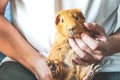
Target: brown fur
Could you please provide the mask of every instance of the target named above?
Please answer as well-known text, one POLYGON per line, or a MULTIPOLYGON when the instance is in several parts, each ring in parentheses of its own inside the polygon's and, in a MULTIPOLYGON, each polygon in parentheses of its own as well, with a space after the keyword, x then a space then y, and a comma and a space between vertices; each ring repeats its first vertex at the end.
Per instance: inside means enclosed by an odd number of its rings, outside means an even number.
POLYGON ((74 52, 70 47, 68 43, 68 38, 71 37, 80 37, 80 33, 85 32, 89 34, 89 32, 84 28, 83 24, 85 21, 85 19, 82 13, 79 9, 71 9, 69 10, 63 10, 57 13, 56 20, 56 26, 57 30, 55 38, 55 40, 51 49, 48 59, 49 59, 48 62, 48 66, 50 67, 52 74, 53 79, 51 80, 90 80, 94 73, 94 71, 91 75, 91 71, 94 70, 95 72, 96 68, 93 69, 94 66, 93 65, 85 66, 81 65, 77 65, 71 60, 77 56, 74 52), (90 77, 87 76, 92 76, 90 77))

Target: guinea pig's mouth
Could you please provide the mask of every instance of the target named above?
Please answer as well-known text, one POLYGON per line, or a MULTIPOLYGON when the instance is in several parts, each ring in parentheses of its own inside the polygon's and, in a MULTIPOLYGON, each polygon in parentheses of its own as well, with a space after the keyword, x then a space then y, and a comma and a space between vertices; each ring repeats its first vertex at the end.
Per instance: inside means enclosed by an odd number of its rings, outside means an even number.
POLYGON ((74 31, 70 31, 69 33, 69 37, 74 38, 80 38, 80 35, 81 33, 78 34, 78 33, 74 31))
POLYGON ((69 31, 69 36, 72 37, 75 35, 75 27, 72 27, 68 29, 69 31))
POLYGON ((73 30, 69 31, 70 37, 73 37, 75 34, 75 30, 71 31, 73 30))

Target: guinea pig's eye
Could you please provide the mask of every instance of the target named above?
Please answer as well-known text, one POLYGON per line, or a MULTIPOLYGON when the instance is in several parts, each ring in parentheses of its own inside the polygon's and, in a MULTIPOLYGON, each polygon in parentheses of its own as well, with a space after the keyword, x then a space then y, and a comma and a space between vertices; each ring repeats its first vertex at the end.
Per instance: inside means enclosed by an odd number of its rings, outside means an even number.
POLYGON ((64 23, 64 19, 62 17, 61 22, 64 23))
POLYGON ((78 20, 80 18, 77 16, 75 16, 75 19, 78 20))
POLYGON ((76 14, 74 14, 73 17, 77 20, 79 20, 79 16, 76 14))

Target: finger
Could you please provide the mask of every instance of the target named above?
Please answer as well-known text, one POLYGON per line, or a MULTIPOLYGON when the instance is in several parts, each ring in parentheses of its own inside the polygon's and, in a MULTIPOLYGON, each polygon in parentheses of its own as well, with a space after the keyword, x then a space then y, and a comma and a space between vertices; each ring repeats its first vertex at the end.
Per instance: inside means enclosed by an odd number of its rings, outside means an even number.
POLYGON ((99 61, 88 54, 87 56, 83 58, 77 57, 74 59, 73 60, 78 64, 89 65, 95 63, 97 63, 99 61))
POLYGON ((79 65, 83 65, 86 66, 91 64, 84 61, 83 62, 80 58, 76 57, 77 58, 73 59, 73 62, 79 65))
POLYGON ((75 40, 79 47, 83 50, 88 53, 91 53, 93 51, 88 47, 90 46, 86 46, 88 45, 80 39, 76 38, 75 39, 75 40))
POLYGON ((89 36, 90 35, 84 34, 83 35, 85 36, 81 37, 84 42, 92 49, 91 52, 87 52, 92 56, 98 61, 102 59, 103 57, 103 53, 102 55, 101 51, 105 51, 106 49, 101 47, 100 44, 100 42, 102 43, 102 41, 101 41, 97 41, 89 36), (93 53, 93 51, 94 51, 94 52, 93 53))
POLYGON ((98 43, 95 39, 91 38, 88 34, 84 33, 81 34, 81 39, 93 50, 94 50, 98 47, 98 43))
POLYGON ((89 23, 85 22, 84 25, 87 29, 96 33, 98 33, 104 35, 105 32, 103 28, 99 25, 93 22, 94 23, 89 23))
POLYGON ((84 61, 89 62, 87 63, 92 63, 96 62, 96 59, 92 56, 91 55, 86 53, 87 52, 82 51, 76 43, 73 38, 70 38, 69 41, 69 45, 70 43, 71 47, 79 57, 81 59, 84 61))
POLYGON ((94 56, 98 61, 98 62, 102 60, 104 56, 101 51, 97 50, 95 50, 94 53, 92 53, 94 56))
POLYGON ((84 25, 88 30, 93 31, 93 27, 92 29, 93 25, 92 23, 85 22, 84 25))
POLYGON ((105 31, 101 26, 95 23, 89 23, 85 22, 84 25, 86 28, 96 34, 94 35, 98 38, 100 39, 98 40, 105 41, 106 41, 107 37, 106 39, 105 31))
POLYGON ((105 36, 105 31, 101 26, 96 23, 92 22, 94 23, 92 23, 94 32, 96 32, 97 33, 105 36))
POLYGON ((79 47, 76 43, 74 39, 73 38, 69 38, 69 43, 71 47, 79 57, 83 58, 84 57, 84 53, 79 47), (79 54, 78 55, 78 53, 79 53, 79 54))
MULTIPOLYGON (((85 51, 83 52, 86 52, 96 59, 100 60, 102 56, 99 51, 95 51, 98 53, 95 55, 94 56, 93 50, 90 49, 88 45, 87 47, 87 44, 82 41, 81 39, 75 38, 76 43, 77 43, 80 48, 81 49, 85 51)), ((105 49, 101 49, 101 48, 99 49, 103 51, 103 50, 107 50, 105 49)), ((98 43, 99 43, 99 42, 98 41, 98 43)), ((97 47, 97 49, 98 49, 98 48, 97 47)))

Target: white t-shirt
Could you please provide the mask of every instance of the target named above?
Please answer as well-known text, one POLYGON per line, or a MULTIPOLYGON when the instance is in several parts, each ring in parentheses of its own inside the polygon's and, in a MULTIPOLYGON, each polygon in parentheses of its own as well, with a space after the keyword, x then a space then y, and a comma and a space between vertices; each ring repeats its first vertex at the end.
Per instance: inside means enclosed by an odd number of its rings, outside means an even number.
MULTIPOLYGON (((48 1, 50 0, 42 0, 44 1, 38 0, 11 0, 12 8, 13 20, 13 24, 16 25, 14 26, 20 30, 20 31, 31 45, 38 50, 38 51, 46 56, 47 56, 50 50, 51 44, 52 44, 54 40, 55 30, 55 25, 54 23, 55 19, 55 15, 54 11, 55 11, 54 5, 54 0, 48 1)), ((120 26, 118 23, 120 23, 120 20, 116 17, 120 17, 120 15, 118 15, 118 8, 120 4, 120 0, 61 0, 62 4, 62 9, 79 8, 81 8, 83 13, 84 13, 87 22, 95 22, 103 26, 104 26, 105 30, 107 34, 108 35, 117 30, 120 26)), ((103 71, 107 72, 108 71, 120 71, 120 54, 117 54, 107 57, 104 59, 102 64, 104 64, 102 70, 103 71)), ((60 4, 58 3, 59 4, 55 4, 56 5, 60 4)))
POLYGON ((44 0, 43 1, 37 0, 11 0, 12 8, 13 19, 13 23, 21 32, 32 46, 34 47, 39 51, 46 56, 48 55, 50 48, 54 38, 55 28, 54 17, 55 19, 54 6, 54 1, 44 0))

